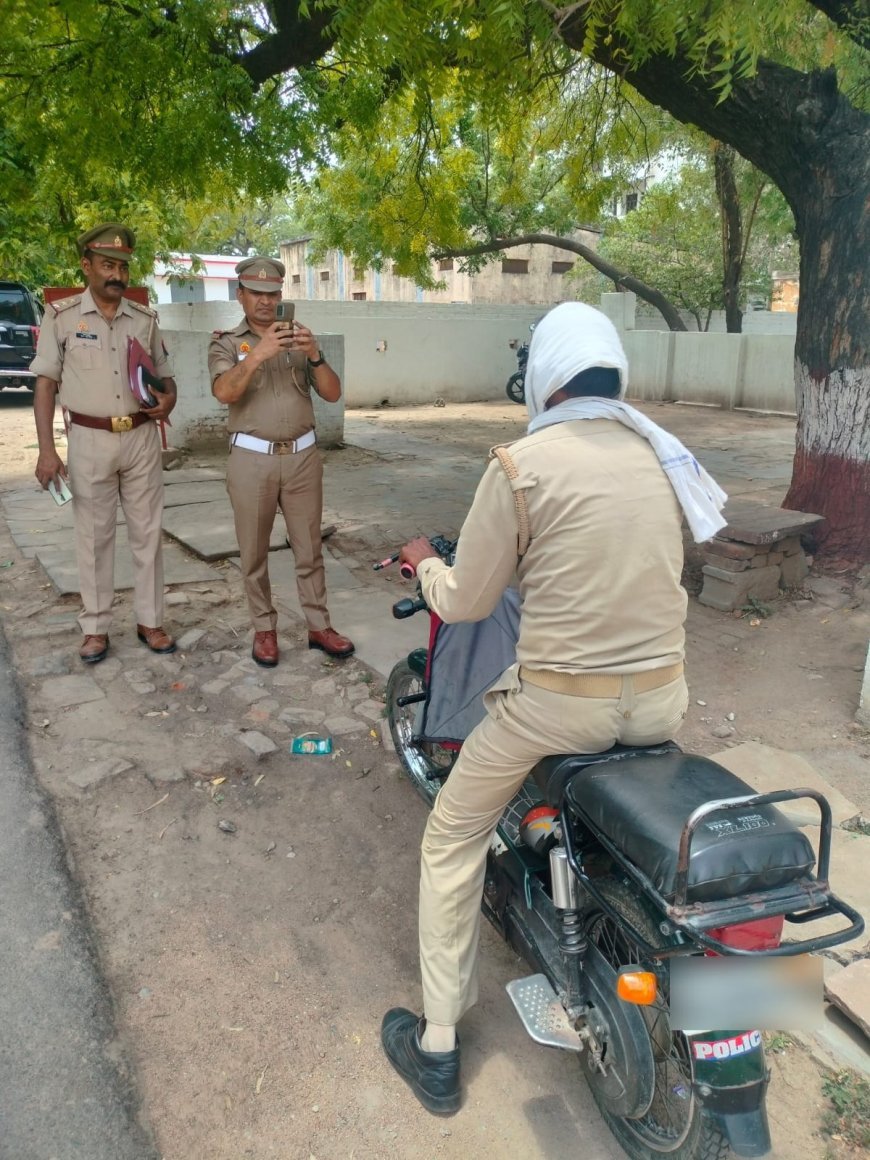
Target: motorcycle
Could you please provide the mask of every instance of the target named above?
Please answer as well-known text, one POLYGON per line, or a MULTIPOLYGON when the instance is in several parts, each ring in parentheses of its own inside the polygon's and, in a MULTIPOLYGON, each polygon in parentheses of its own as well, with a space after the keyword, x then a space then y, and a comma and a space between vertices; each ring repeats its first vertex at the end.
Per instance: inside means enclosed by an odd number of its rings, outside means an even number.
POLYGON ((513 402, 520 404, 525 403, 525 378, 530 342, 519 343, 518 339, 511 339, 508 344, 511 349, 515 350, 518 364, 518 370, 511 375, 506 384, 506 395, 513 402))
MULTIPOLYGON (((481 910, 534 973, 506 987, 528 1034, 539 1043, 577 1053, 596 1104, 613 1135, 631 1160, 717 1160, 768 1155, 771 1147, 765 1103, 769 1077, 759 1025, 738 1030, 708 986, 701 1020, 688 1024, 674 1016, 681 970, 718 963, 768 966, 777 973, 751 977, 764 1002, 776 1002, 777 991, 789 985, 789 964, 821 965, 808 955, 860 936, 865 926, 860 915, 832 893, 828 881, 832 827, 830 806, 821 794, 807 788, 760 794, 715 761, 684 752, 673 740, 651 747, 615 747, 598 754, 557 754, 543 758, 502 814, 488 856, 481 910), (818 849, 774 806, 799 798, 812 798, 821 813, 818 849), (838 915, 838 928, 788 942, 783 938, 785 922, 799 927, 838 915)), ((394 666, 387 684, 387 713, 393 744, 405 773, 430 808, 472 726, 483 718, 482 693, 511 662, 519 618, 519 596, 510 589, 492 617, 473 625, 445 625, 426 605, 418 594, 392 606, 397 620, 428 610, 430 618, 429 648, 415 650, 394 666)), ((450 564, 456 543, 437 536, 430 542, 450 564)))
MULTIPOLYGON (((507 343, 511 349, 516 351, 518 366, 517 371, 511 375, 506 384, 506 394, 511 401, 522 405, 525 401, 525 379, 530 347, 530 341, 520 343, 518 339, 512 339, 507 343)), ((529 325, 530 336, 534 333, 538 322, 534 322, 529 325)))

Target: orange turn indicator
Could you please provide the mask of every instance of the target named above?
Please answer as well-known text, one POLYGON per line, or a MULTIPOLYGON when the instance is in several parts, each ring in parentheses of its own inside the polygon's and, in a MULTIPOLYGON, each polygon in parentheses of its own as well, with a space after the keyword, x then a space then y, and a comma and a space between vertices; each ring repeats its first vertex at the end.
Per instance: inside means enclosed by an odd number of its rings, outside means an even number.
POLYGON ((617 980, 617 994, 622 1000, 638 1005, 649 1005, 655 1002, 657 995, 657 983, 654 972, 628 970, 620 974, 617 980))

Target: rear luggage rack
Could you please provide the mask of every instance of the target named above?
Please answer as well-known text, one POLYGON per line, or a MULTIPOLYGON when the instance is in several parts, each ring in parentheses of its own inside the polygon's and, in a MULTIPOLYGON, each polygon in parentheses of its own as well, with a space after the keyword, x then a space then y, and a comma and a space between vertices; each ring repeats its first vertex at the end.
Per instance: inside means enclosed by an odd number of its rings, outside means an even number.
MULTIPOLYGON (((693 811, 681 830, 674 901, 669 902, 645 873, 627 859, 623 852, 585 816, 578 802, 562 805, 561 822, 569 864, 586 889, 606 911, 625 924, 625 915, 617 915, 584 869, 577 852, 572 823, 575 819, 595 830, 597 839, 619 867, 644 890, 672 927, 709 950, 730 955, 792 956, 825 949, 861 935, 865 924, 860 914, 830 891, 828 881, 832 828, 831 808, 826 799, 815 790, 804 788, 711 801, 693 811), (692 839, 703 819, 716 811, 752 808, 810 797, 820 808, 820 833, 816 858, 817 876, 806 875, 785 885, 709 902, 688 902, 688 881, 692 839), (850 927, 762 951, 734 948, 709 935, 706 931, 783 914, 790 923, 802 924, 837 915, 847 918, 850 927)), ((631 935, 652 957, 667 958, 687 952, 692 948, 678 944, 663 948, 652 947, 640 933, 632 929, 631 935)))

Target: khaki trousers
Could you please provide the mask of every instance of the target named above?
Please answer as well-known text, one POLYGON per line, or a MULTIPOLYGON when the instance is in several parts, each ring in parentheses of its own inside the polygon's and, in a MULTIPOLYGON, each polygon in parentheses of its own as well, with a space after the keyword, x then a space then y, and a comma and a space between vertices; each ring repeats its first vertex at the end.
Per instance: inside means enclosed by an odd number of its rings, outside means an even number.
POLYGON ((277 614, 273 604, 268 567, 269 544, 277 510, 282 512, 294 559, 299 599, 309 629, 315 632, 329 627, 321 536, 322 496, 322 462, 316 446, 289 455, 265 454, 236 446, 231 449, 227 472, 227 489, 234 513, 235 528, 240 551, 240 565, 254 631, 274 631, 277 626, 277 614))
POLYGON ((114 592, 114 557, 118 501, 124 512, 133 563, 135 622, 150 627, 162 626, 164 591, 162 544, 163 485, 160 437, 156 424, 148 422, 128 432, 116 433, 70 424, 68 439, 69 470, 73 502, 76 552, 83 609, 78 621, 84 634, 106 634, 111 623, 114 592))
POLYGON ((571 696, 534 687, 521 680, 513 666, 486 695, 487 718, 472 731, 435 802, 422 842, 419 924, 420 951, 425 1015, 432 1023, 452 1025, 476 1002, 480 910, 487 852, 500 815, 539 759, 550 754, 605 751, 615 742, 643 745, 667 740, 680 728, 686 712, 689 694, 683 676, 656 690, 634 695, 629 677, 624 681, 622 697, 602 699, 571 696))

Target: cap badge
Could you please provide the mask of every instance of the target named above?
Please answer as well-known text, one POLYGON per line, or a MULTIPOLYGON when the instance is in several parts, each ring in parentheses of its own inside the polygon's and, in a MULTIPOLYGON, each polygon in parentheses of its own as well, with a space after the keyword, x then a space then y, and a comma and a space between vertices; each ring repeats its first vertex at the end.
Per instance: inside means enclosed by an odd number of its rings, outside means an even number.
POLYGON ((257 274, 258 279, 265 280, 268 276, 266 269, 263 267, 261 267, 257 274))
POLYGON ((116 235, 113 242, 113 245, 120 248, 123 247, 123 243, 122 238, 118 235, 116 235))

